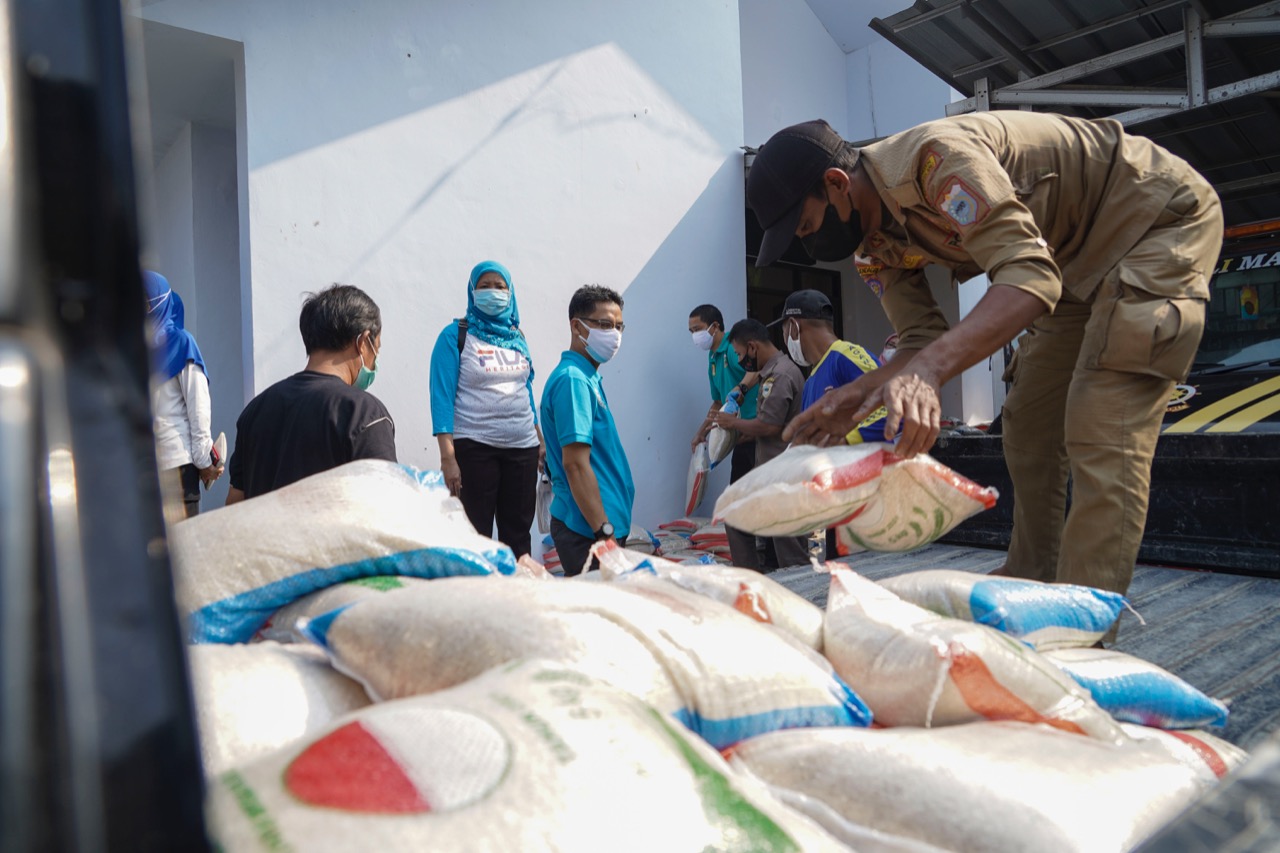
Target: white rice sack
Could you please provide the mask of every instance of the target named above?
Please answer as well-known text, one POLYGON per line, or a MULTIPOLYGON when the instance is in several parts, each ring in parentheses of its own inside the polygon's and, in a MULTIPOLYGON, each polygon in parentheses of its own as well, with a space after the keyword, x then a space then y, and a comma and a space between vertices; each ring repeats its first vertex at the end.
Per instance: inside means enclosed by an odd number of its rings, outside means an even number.
POLYGON ((611 850, 660 851, 836 851, 844 848, 812 822, 776 802, 761 784, 735 774, 718 754, 673 722, 623 691, 553 663, 525 661, 495 670, 448 692, 372 706, 331 727, 323 734, 223 775, 210 788, 208 808, 210 834, 222 850, 281 849, 317 851, 546 851, 593 853, 611 850))
POLYGON ((297 630, 298 622, 312 619, 380 593, 416 584, 429 583, 426 579, 385 575, 357 579, 338 584, 307 595, 277 610, 254 635, 254 642, 265 640, 282 643, 309 642, 297 630))
POLYGON ((799 536, 844 522, 861 510, 876 492, 888 445, 877 443, 821 448, 810 446, 792 446, 770 461, 757 467, 725 489, 715 505, 715 518, 733 527, 762 536, 799 536))
POLYGON ((384 700, 432 692, 459 684, 496 665, 532 654, 572 665, 628 691, 672 715, 719 749, 760 732, 794 726, 867 725, 871 718, 859 699, 834 673, 826 660, 784 633, 752 621, 724 605, 666 583, 537 582, 521 579, 453 578, 372 598, 311 622, 304 631, 327 650, 337 667, 362 681, 373 698, 384 700))
POLYGON ((1126 605, 1126 599, 1118 593, 1077 585, 1057 584, 1007 577, 998 577, 953 570, 924 570, 901 575, 880 581, 881 585, 905 600, 941 615, 987 625, 1024 641, 1041 651, 1074 646, 1089 646, 1104 636, 1126 605))
POLYGON ((997 489, 982 487, 925 454, 920 454, 909 460, 886 452, 878 489, 859 514, 837 528, 838 549, 843 556, 864 549, 874 551, 903 552, 917 549, 936 540, 976 513, 994 506, 998 498, 997 489))
MULTIPOLYGON (((1040 725, 984 722, 944 728, 837 729, 779 732, 752 739, 736 746, 731 761, 776 789, 794 791, 834 812, 846 821, 952 850, 1009 853, 1052 851, 1103 853, 1129 851, 1189 804, 1205 788, 1202 779, 1157 747, 1133 740, 1115 744, 1077 737, 1040 725)), ((803 809, 805 799, 787 798, 788 804, 803 809)))
POLYGON ((321 729, 339 717, 371 703, 360 684, 334 670, 322 653, 311 646, 284 646, 270 641, 248 645, 204 644, 187 647, 202 756, 206 774, 212 776, 284 746, 321 729))
POLYGON ((1147 661, 1116 651, 1093 648, 1076 648, 1046 652, 1045 657, 1060 667, 1091 694, 1096 702, 1118 720, 1166 729, 1181 729, 1226 725, 1229 710, 1224 703, 1208 696, 1172 673, 1147 661))
POLYGON ((1205 782, 1214 783, 1245 764, 1249 757, 1246 751, 1210 733, 1195 730, 1170 731, 1134 724, 1125 723, 1121 727, 1132 739, 1149 741, 1158 745, 1177 761, 1193 771, 1205 782))
POLYGON ((734 430, 727 430, 717 425, 712 425, 706 440, 711 467, 715 467, 726 458, 731 455, 738 441, 738 433, 734 430))
POLYGON ((700 443, 694 448, 687 473, 685 515, 690 517, 704 499, 711 466, 707 445, 705 441, 700 443))
POLYGON ((606 542, 592 548, 599 560, 602 574, 606 580, 624 582, 635 573, 649 573, 691 591, 723 603, 758 621, 771 624, 813 649, 821 652, 824 615, 822 609, 780 584, 753 570, 729 566, 708 565, 692 568, 660 557, 647 556, 606 542))
POLYGON ((833 570, 825 623, 824 650, 836 670, 870 707, 878 723, 890 726, 943 726, 983 720, 1010 720, 1047 724, 1065 731, 1113 741, 1126 739, 1116 722, 1092 700, 1088 693, 1052 663, 1022 643, 991 628, 937 615, 900 599, 887 589, 847 570, 833 570))
POLYGON ((456 499, 450 497, 439 471, 422 471, 382 460, 359 460, 313 476, 261 496, 197 516, 172 527, 169 536, 177 597, 192 642, 247 642, 277 609, 313 592, 350 579, 382 575, 434 577, 499 573, 513 574, 516 560, 508 547, 475 532, 456 499))
POLYGON ((630 530, 625 542, 625 547, 631 550, 649 554, 653 554, 659 549, 660 543, 655 535, 644 527, 633 526, 630 530))

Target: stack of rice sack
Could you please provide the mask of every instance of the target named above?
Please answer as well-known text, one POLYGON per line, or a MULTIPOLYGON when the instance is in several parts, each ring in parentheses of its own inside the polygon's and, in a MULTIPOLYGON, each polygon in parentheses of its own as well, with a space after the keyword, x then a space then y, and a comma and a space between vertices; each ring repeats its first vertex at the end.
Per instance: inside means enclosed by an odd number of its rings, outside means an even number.
POLYGON ((842 555, 858 550, 909 551, 935 541, 971 515, 995 505, 998 495, 994 489, 980 487, 924 454, 905 461, 893 453, 892 446, 881 442, 828 448, 795 446, 731 484, 716 502, 714 517, 742 530, 762 536, 804 536, 818 529, 835 527, 842 555))
POLYGON ((543 543, 544 549, 542 555, 542 563, 548 572, 560 572, 561 568, 561 562, 552 538, 549 534, 543 537, 543 543))
POLYGON ((1159 721, 1162 725, 1194 726, 1225 719, 1225 708, 1169 674, 1132 658, 1085 648, 1103 635, 1125 605, 1122 597, 1096 590, 950 572, 920 572, 875 584, 844 569, 835 569, 824 628, 824 651, 838 674, 865 700, 882 729, 793 731, 766 734, 741 743, 732 752, 732 764, 769 785, 776 794, 852 846, 886 844, 886 838, 952 850, 1041 850, 1124 851, 1140 843, 1246 757, 1242 751, 1208 733, 1140 727, 1120 720, 1159 721))
POLYGON ((625 548, 639 553, 654 554, 660 550, 661 544, 656 535, 647 529, 639 526, 632 526, 624 544, 625 548))
MULTIPOLYGON (((827 613, 766 577, 734 567, 684 565, 608 543, 594 547, 602 568, 591 580, 554 578, 473 531, 435 476, 372 462, 183 522, 171 535, 180 594, 194 641, 190 657, 209 782, 209 832, 222 849, 817 850, 1118 849, 1139 839, 1244 755, 1203 732, 1173 734, 1114 721, 1072 677, 1023 641, 1087 645, 1109 625, 1122 602, 1096 594, 1049 630, 1014 605, 1036 596, 992 597, 990 589, 929 586, 919 599, 956 612, 940 615, 846 571, 835 572, 827 613), (1075 802, 1109 809, 1104 815, 1070 812, 1075 802), (218 519, 241 508, 234 525, 218 519)), ((1066 661, 1082 679, 1105 680, 1093 660, 1066 661)), ((1177 710, 1170 704, 1140 719, 1167 719, 1177 710)))

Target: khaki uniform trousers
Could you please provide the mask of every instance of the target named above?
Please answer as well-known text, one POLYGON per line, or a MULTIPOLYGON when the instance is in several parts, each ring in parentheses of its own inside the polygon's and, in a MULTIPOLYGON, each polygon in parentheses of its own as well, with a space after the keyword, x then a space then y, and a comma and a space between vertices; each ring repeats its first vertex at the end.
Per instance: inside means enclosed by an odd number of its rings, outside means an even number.
POLYGON ((1125 593, 1131 580, 1146 521, 1152 459, 1172 387, 1189 372, 1203 331, 1208 279, 1216 263, 1222 237, 1222 215, 1216 196, 1206 187, 1178 194, 1144 237, 1102 281, 1092 303, 1082 303, 1065 294, 1052 315, 1042 316, 1022 338, 1007 375, 1013 383, 1002 412, 1004 451, 1014 490, 1014 523, 1007 564, 1009 575, 1045 581, 1080 584, 1125 593))

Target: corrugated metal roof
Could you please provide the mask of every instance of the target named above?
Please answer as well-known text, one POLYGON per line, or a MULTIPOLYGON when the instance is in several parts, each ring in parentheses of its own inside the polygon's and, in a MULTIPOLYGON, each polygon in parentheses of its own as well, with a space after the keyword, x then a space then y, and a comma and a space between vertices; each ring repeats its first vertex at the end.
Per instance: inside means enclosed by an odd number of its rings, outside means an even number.
POLYGON ((918 0, 912 8, 870 23, 872 28, 983 108, 1013 108, 1033 102, 1033 108, 1089 118, 1111 116, 1122 120, 1131 132, 1147 136, 1195 165, 1219 189, 1229 225, 1280 217, 1280 3, 1245 0, 918 0))

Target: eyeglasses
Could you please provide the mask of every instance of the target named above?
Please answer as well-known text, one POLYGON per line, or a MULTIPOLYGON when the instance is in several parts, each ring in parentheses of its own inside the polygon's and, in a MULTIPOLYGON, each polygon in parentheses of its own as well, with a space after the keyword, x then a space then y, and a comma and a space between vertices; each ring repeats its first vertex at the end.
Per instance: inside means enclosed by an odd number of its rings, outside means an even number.
POLYGON ((610 320, 601 320, 585 317, 577 317, 581 321, 588 324, 594 328, 606 331, 616 330, 620 332, 625 332, 625 323, 621 322, 615 323, 610 320))

